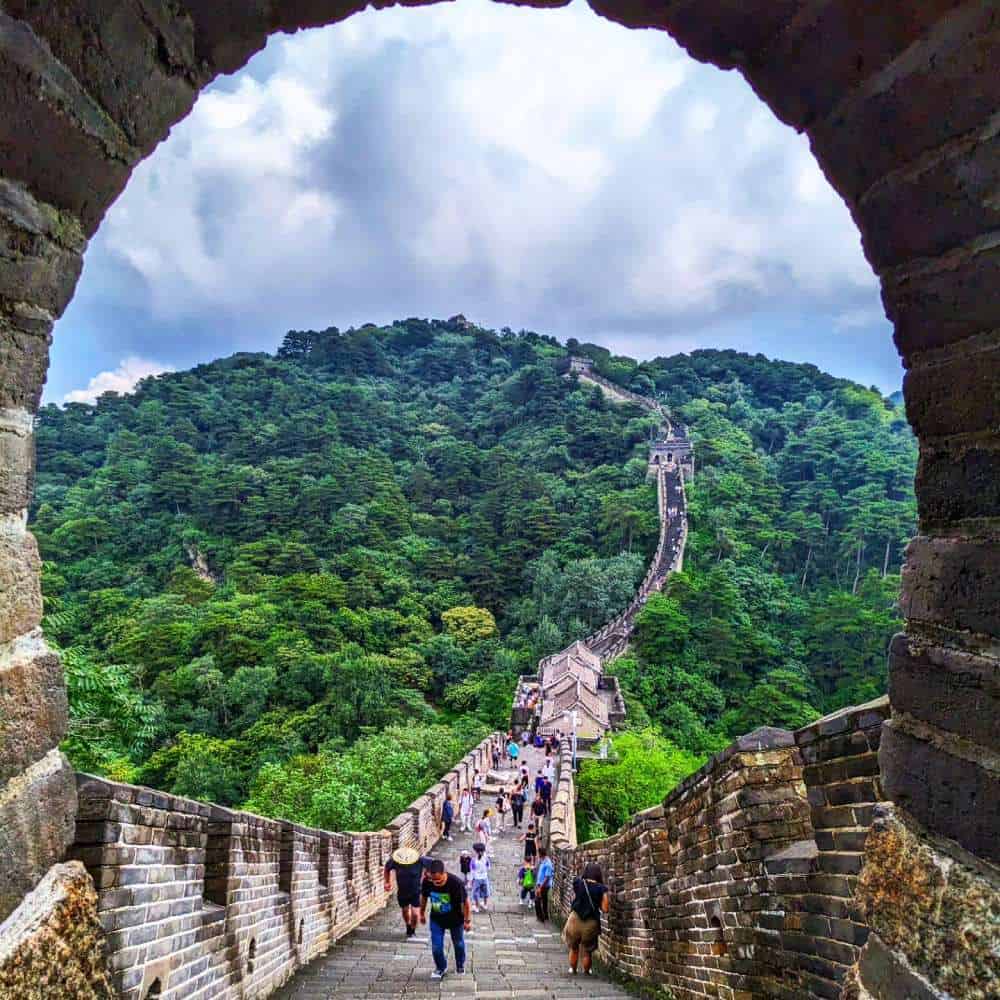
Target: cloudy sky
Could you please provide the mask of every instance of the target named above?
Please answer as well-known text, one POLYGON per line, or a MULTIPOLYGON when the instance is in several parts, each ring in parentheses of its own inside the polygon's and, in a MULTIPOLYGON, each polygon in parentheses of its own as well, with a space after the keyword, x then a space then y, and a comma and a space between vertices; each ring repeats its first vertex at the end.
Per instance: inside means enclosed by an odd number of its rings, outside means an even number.
POLYGON ((481 323, 590 339, 634 356, 649 357, 702 347, 731 347, 801 361, 893 391, 902 377, 874 280, 846 208, 825 182, 803 139, 776 121, 738 76, 696 64, 663 33, 626 30, 596 17, 582 4, 547 12, 462 0, 454 5, 367 12, 334 27, 273 40, 240 74, 218 81, 132 180, 92 243, 77 296, 57 328, 46 400, 86 399, 108 388, 127 390, 139 376, 243 350, 274 350, 288 328, 319 328, 461 312, 481 323))

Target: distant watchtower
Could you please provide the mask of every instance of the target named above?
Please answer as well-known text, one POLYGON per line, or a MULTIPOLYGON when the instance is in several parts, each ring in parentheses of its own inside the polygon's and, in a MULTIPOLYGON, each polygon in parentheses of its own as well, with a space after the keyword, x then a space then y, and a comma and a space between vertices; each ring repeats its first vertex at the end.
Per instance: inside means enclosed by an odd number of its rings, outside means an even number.
POLYGON ((588 375, 592 374, 593 363, 592 359, 585 357, 571 356, 569 360, 569 368, 568 370, 570 374, 581 374, 588 375))
POLYGON ((650 446, 649 463, 651 468, 662 465, 677 464, 687 482, 693 481, 694 473, 694 456, 692 444, 686 435, 675 434, 652 442, 650 446))

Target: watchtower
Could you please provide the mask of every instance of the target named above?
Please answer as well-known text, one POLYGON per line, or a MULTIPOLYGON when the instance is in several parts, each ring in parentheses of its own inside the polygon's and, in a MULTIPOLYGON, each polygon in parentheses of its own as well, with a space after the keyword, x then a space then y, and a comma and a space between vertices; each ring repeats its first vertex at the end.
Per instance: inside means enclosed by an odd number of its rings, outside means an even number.
POLYGON ((649 465, 651 469, 657 466, 676 464, 681 471, 685 481, 689 482, 693 481, 694 471, 694 456, 692 444, 686 436, 672 435, 667 437, 653 441, 650 445, 649 465))

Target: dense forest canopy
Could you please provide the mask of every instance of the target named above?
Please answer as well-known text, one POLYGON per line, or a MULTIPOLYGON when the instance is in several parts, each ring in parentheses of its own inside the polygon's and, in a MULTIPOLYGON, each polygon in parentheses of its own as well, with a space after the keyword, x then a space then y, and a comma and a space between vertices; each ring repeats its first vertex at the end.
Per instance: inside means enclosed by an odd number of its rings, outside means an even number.
MULTIPOLYGON (((361 828, 383 824, 492 727, 505 724, 516 675, 533 671, 537 658, 592 630, 627 603, 657 542, 655 489, 646 478, 646 443, 656 423, 638 407, 609 404, 599 390, 559 375, 568 352, 587 353, 608 379, 666 402, 696 443, 697 475, 689 494, 691 533, 685 570, 643 612, 634 648, 614 665, 627 693, 631 722, 673 758, 656 771, 672 780, 734 734, 762 724, 797 725, 825 711, 884 691, 884 649, 899 620, 895 608, 902 546, 914 529, 914 443, 901 410, 871 391, 804 366, 713 350, 639 363, 595 347, 524 332, 486 330, 457 317, 447 321, 404 320, 387 327, 289 332, 277 354, 244 354, 144 381, 134 394, 42 409, 37 425, 38 475, 32 521, 43 555, 47 635, 62 649, 70 689, 72 729, 64 747, 77 767, 326 827, 361 828)), ((610 822, 637 797, 610 789, 593 822, 610 822)))

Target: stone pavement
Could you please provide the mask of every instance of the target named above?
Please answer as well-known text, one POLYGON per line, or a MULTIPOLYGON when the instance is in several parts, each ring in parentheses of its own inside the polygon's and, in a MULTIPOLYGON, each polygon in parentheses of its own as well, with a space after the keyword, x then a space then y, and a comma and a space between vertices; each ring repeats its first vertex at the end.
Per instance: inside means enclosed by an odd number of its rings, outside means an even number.
MULTIPOLYGON (((561 1000, 616 1000, 630 996, 624 989, 606 980, 596 970, 593 977, 569 975, 565 948, 555 925, 538 923, 533 907, 520 906, 515 878, 524 849, 507 813, 507 827, 491 844, 493 898, 488 913, 473 913, 473 931, 466 935, 468 956, 465 975, 456 975, 450 940, 446 937, 449 971, 441 982, 429 979, 434 968, 426 925, 418 927, 416 937, 407 940, 394 894, 385 908, 300 972, 277 995, 278 1000, 326 1000, 330 998, 451 998, 561 1000)), ((454 841, 440 841, 433 854, 445 860, 449 870, 458 873, 459 851, 472 848, 473 836, 453 830, 454 841)), ((532 748, 526 753, 533 781, 544 756, 532 748)), ((496 782, 490 782, 484 792, 478 815, 487 805, 493 809, 496 782)))

